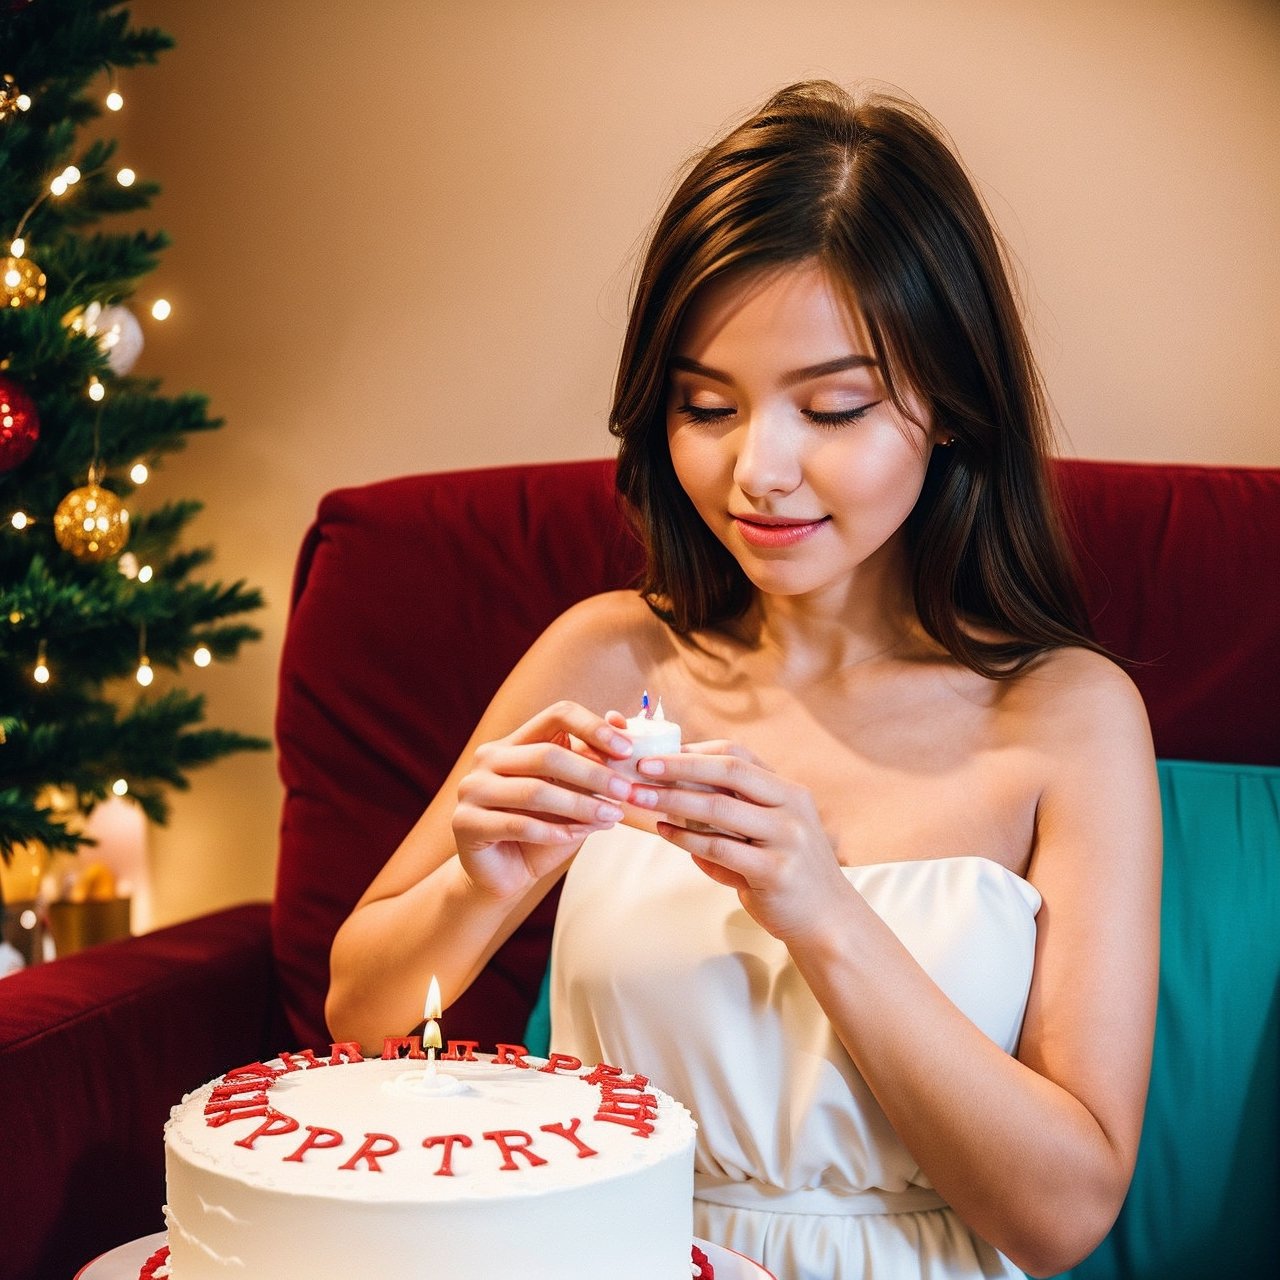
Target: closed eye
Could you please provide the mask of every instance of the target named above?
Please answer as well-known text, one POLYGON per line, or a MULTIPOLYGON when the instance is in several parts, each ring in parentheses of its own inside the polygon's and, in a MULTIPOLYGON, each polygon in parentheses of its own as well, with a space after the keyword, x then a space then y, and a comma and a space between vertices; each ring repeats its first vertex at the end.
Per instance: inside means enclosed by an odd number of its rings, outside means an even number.
POLYGON ((881 402, 875 401, 852 409, 833 411, 803 410, 804 416, 813 424, 829 428, 836 428, 856 423, 881 402))
POLYGON ((694 423, 707 423, 724 419, 733 415, 736 411, 731 407, 713 407, 699 406, 686 403, 678 406, 676 412, 684 416, 694 423))

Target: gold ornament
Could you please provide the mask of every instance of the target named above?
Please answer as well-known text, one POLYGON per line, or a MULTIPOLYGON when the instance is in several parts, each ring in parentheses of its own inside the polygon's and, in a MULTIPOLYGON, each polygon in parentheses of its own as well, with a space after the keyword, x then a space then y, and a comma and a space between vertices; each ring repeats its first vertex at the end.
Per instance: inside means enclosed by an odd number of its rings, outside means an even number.
POLYGON ((53 518, 55 536, 59 545, 77 559, 92 562, 102 561, 120 552, 128 541, 130 515, 118 496, 93 482, 67 494, 59 504, 53 518))
POLYGON ((21 110, 26 110, 30 105, 29 99, 20 90, 12 75, 5 73, 0 75, 0 121, 15 115, 21 110))
POLYGON ((8 256, 0 260, 0 306, 21 307, 42 302, 46 295, 47 276, 31 258, 8 256))

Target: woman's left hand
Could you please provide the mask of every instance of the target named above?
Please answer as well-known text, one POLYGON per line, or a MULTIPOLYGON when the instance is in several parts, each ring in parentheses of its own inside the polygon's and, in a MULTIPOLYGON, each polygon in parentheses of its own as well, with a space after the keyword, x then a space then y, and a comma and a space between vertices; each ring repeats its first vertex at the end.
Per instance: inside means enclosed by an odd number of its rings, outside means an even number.
POLYGON ((743 747, 726 741, 688 744, 680 755, 647 757, 637 763, 638 773, 659 785, 653 806, 671 821, 658 821, 659 834, 691 855, 696 865, 712 879, 737 891, 744 908, 770 934, 789 944, 822 928, 831 911, 852 888, 841 871, 809 790, 781 777, 743 747))

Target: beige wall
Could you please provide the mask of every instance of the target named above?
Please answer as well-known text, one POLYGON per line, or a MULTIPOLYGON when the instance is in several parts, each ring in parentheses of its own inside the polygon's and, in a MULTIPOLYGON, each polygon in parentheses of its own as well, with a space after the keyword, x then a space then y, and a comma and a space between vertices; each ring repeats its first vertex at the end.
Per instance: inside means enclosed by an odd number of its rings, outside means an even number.
MULTIPOLYGON (((141 0, 132 11, 179 40, 157 67, 125 74, 124 160, 166 188, 150 219, 176 240, 144 290, 172 298, 176 315, 163 327, 150 322, 142 371, 208 394, 228 425, 167 465, 149 496, 198 495, 208 504, 193 537, 217 545, 216 572, 266 589, 265 639, 234 664, 188 675, 208 695, 211 722, 268 734, 293 553, 319 497, 329 488, 422 469, 606 454, 605 417, 634 250, 682 158, 772 89, 796 77, 875 78, 907 90, 943 120, 984 189, 1029 278, 1033 328, 1069 450, 1085 456, 1280 464, 1280 163, 1280 17, 1266 0, 874 0, 595 0, 364 0, 141 0)), ((168 828, 151 838, 158 923, 271 891, 279 793, 271 757, 239 756, 195 775, 168 828)))

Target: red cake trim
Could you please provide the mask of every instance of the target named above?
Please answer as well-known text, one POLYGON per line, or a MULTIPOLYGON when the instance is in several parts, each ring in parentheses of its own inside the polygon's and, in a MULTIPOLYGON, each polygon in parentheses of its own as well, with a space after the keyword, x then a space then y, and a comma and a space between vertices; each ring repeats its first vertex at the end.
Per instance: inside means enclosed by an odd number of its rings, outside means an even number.
POLYGON ((707 1256, 695 1243, 691 1248, 691 1261, 697 1268, 692 1280, 714 1280, 714 1268, 707 1256))
POLYGON ((148 1258, 144 1264, 139 1276, 139 1280, 154 1280, 157 1270, 168 1262, 169 1252, 168 1246, 164 1245, 148 1258))

